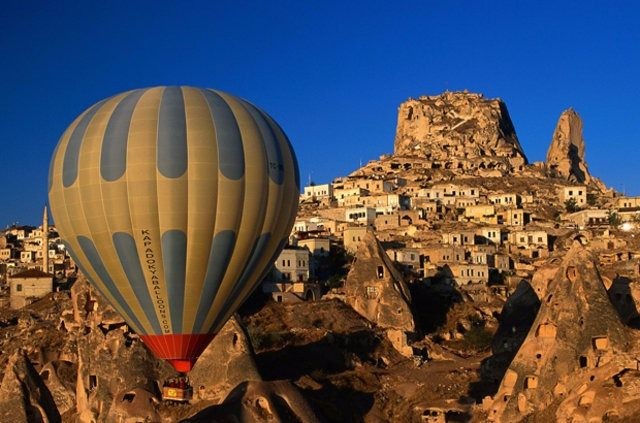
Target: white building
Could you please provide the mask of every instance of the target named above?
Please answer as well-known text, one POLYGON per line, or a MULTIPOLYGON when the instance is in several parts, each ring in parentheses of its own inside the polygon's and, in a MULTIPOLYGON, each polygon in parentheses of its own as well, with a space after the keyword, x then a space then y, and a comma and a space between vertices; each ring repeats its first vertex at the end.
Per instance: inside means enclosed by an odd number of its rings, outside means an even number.
POLYGON ((320 185, 315 185, 305 186, 304 191, 303 198, 306 199, 333 198, 333 188, 331 184, 322 184, 320 185))
POLYGON ((375 223, 376 215, 376 209, 371 207, 358 207, 354 208, 350 208, 345 210, 345 220, 348 222, 360 223, 368 225, 372 225, 375 223))
POLYGON ((309 280, 310 274, 309 259, 310 261, 310 251, 306 248, 284 248, 274 264, 274 277, 276 281, 285 281, 304 282, 309 280))

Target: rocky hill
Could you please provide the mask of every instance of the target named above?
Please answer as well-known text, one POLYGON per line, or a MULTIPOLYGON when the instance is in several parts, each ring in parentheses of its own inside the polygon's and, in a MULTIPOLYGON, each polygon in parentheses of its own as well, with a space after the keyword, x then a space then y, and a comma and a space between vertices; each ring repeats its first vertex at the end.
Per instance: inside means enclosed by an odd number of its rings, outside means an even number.
POLYGON ((394 149, 394 156, 412 156, 424 158, 438 166, 459 169, 472 169, 484 162, 486 166, 491 163, 498 164, 512 170, 518 170, 528 162, 519 142, 504 101, 497 99, 486 99, 480 94, 464 92, 447 92, 436 96, 424 96, 404 102, 399 106, 397 128, 394 149))
POLYGON ((551 172, 568 180, 575 183, 589 183, 591 178, 585 160, 585 145, 583 137, 583 125, 582 120, 575 110, 571 108, 562 112, 553 135, 552 141, 548 151, 546 164, 551 172))

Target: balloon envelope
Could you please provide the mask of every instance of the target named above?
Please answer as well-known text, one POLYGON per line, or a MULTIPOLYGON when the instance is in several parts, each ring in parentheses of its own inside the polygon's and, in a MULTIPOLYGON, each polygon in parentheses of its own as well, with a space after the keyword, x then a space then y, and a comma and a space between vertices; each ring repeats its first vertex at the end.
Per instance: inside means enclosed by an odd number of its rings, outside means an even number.
POLYGON ((285 244, 296 214, 299 194, 299 177, 295 155, 285 134, 272 118, 249 102, 219 91, 189 87, 156 87, 126 92, 99 102, 80 115, 63 134, 53 154, 49 177, 49 201, 54 220, 70 254, 91 283, 117 310, 157 357, 169 360, 178 371, 187 372, 215 334, 262 279, 285 244))

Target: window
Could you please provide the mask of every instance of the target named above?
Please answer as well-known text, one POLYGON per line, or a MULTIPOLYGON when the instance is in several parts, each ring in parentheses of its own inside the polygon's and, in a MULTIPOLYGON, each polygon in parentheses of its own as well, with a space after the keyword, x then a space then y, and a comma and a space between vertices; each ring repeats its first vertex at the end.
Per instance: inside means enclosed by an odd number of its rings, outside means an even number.
POLYGON ((367 298, 369 299, 373 299, 377 297, 378 294, 377 287, 371 286, 367 286, 365 289, 365 293, 367 298))
POLYGON ((22 284, 17 284, 16 287, 16 292, 22 292, 22 284))
POLYGON ((287 266, 290 266, 290 260, 287 260, 287 266))
POLYGON ((285 265, 286 267, 286 262, 283 258, 282 263, 283 268, 285 265))
POLYGON ((89 378, 89 391, 94 391, 97 387, 97 376, 95 375, 90 375, 89 378))
POLYGON ((384 270, 383 266, 377 266, 377 276, 380 280, 381 279, 384 277, 384 270))

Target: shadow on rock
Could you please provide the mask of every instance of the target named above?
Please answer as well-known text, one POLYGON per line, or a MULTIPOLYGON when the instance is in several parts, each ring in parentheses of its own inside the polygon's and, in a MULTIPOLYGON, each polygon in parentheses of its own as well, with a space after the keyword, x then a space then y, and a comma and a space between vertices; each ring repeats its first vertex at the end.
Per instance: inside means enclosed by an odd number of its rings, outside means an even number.
POLYGON ((523 343, 538 313, 541 303, 535 291, 527 281, 522 281, 507 301, 500 316, 500 324, 492 342, 492 355, 486 359, 482 361, 480 372, 481 377, 479 381, 471 384, 469 391, 469 395, 479 401, 486 396, 493 396, 497 391, 507 369, 523 343))
POLYGON ((319 341, 301 345, 290 345, 278 350, 265 351, 256 355, 256 361, 260 373, 265 380, 279 380, 284 379, 295 380, 305 375, 318 373, 325 374, 335 374, 352 369, 358 361, 365 361, 376 362, 376 358, 372 354, 381 341, 374 332, 362 330, 353 333, 337 334, 330 333, 319 341))
POLYGON ((456 288, 443 284, 438 284, 429 285, 422 283, 409 284, 412 300, 412 311, 416 325, 417 332, 427 334, 433 333, 447 322, 447 314, 455 304, 462 301, 462 296, 456 288))

